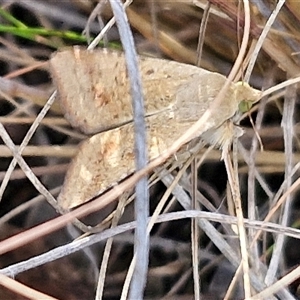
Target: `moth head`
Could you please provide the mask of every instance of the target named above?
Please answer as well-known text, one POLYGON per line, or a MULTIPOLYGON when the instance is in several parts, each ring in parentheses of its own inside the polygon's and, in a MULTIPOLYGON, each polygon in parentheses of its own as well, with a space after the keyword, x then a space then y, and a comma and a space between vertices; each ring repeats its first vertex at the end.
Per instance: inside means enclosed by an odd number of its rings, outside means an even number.
POLYGON ((236 95, 236 99, 238 100, 239 106, 239 111, 241 112, 245 112, 249 111, 253 104, 260 100, 260 99, 262 92, 258 90, 251 87, 248 83, 242 82, 237 82, 236 85, 236 91, 235 89, 236 95))

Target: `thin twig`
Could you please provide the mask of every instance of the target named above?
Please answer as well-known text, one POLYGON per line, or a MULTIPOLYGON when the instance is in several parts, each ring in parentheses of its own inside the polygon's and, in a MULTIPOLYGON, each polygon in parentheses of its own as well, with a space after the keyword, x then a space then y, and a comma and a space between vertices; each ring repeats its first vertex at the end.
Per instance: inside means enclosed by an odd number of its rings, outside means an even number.
POLYGON ((266 24, 256 44, 247 69, 246 71, 245 78, 245 82, 249 82, 250 76, 251 76, 254 65, 260 50, 267 35, 270 30, 272 25, 275 21, 277 16, 285 2, 285 0, 279 0, 276 7, 273 11, 266 24))
POLYGON ((228 179, 231 190, 232 196, 234 202, 236 215, 237 217, 238 223, 237 223, 239 235, 240 245, 242 258, 243 274, 244 281, 245 297, 251 297, 251 289, 249 273, 248 250, 247 239, 246 235, 244 222, 244 218, 242 210, 241 200, 239 190, 239 186, 234 175, 233 168, 231 164, 231 160, 228 151, 224 157, 224 161, 226 169, 228 175, 228 179))
MULTIPOLYGON (((125 52, 126 64, 130 81, 133 108, 134 124, 135 142, 134 146, 135 150, 135 169, 138 171, 143 169, 147 164, 147 152, 148 154, 147 144, 146 123, 144 118, 145 114, 144 101, 142 89, 142 82, 139 70, 137 57, 132 32, 131 32, 123 4, 119 1, 110 0, 110 2, 118 28, 120 34, 120 38, 125 52)), ((136 184, 135 190, 136 194, 135 207, 135 215, 138 225, 135 231, 135 252, 137 257, 136 261, 135 272, 132 280, 129 299, 142 299, 147 280, 149 247, 149 236, 147 233, 147 218, 149 214, 149 197, 147 177, 146 173, 136 184)))
MULTIPOLYGON (((57 93, 53 93, 41 111, 38 115, 30 128, 27 133, 17 151, 18 155, 22 155, 22 152, 29 142, 31 138, 35 132, 40 123, 40 122, 45 116, 51 107, 55 99, 57 93)), ((1 184, 0 191, 0 199, 2 199, 5 189, 9 181, 9 179, 17 163, 17 159, 14 157, 10 164, 5 176, 1 184)), ((54 201, 54 202, 52 204, 57 203, 54 201)), ((3 128, 5 131, 4 127, 3 128)))
POLYGON ((204 41, 205 34, 208 21, 209 14, 211 3, 208 1, 205 7, 203 15, 201 22, 199 33, 197 49, 197 59, 196 66, 200 67, 200 65, 202 54, 203 49, 204 41))
MULTIPOLYGON (((198 254, 200 250, 198 239, 199 237, 199 230, 198 226, 197 221, 196 219, 192 219, 191 222, 191 234, 192 256, 193 275, 194 283, 194 299, 199 300, 200 300, 200 286, 199 265, 199 256, 198 254)), ((198 179, 197 172, 197 163, 195 159, 192 162, 191 166, 192 180, 192 209, 197 210, 199 210, 199 206, 197 202, 197 197, 196 195, 198 179)))
MULTIPOLYGON (((136 225, 136 221, 124 224, 108 229, 101 233, 75 240, 69 244, 58 247, 46 253, 40 255, 4 268, 0 270, 0 273, 6 275, 14 277, 16 275, 31 269, 74 253, 101 241, 130 230, 134 229, 136 225)), ((196 218, 200 221, 221 222, 219 223, 237 224, 237 218, 232 216, 224 215, 219 213, 215 213, 191 210, 184 210, 186 211, 174 212, 161 215, 155 220, 155 224, 170 221, 191 218, 196 218)), ((272 232, 277 232, 279 231, 288 236, 300 239, 300 230, 295 228, 288 227, 284 227, 278 224, 259 221, 250 221, 245 218, 245 226, 260 230, 263 225, 265 231, 272 232)), ((234 260, 229 260, 235 264, 233 265, 238 265, 238 258, 233 249, 229 248, 231 252, 229 252, 234 260)), ((213 231, 217 230, 212 225, 213 231)), ((205 233, 210 234, 209 229, 205 233)), ((201 228, 205 228, 202 225, 201 228)), ((150 222, 150 217, 148 221, 150 222)), ((222 235, 217 232, 217 234, 222 235)))
MULTIPOLYGON (((296 86, 290 86, 287 90, 284 105, 282 124, 284 135, 284 145, 286 161, 285 177, 286 181, 285 189, 288 191, 292 183, 292 175, 293 153, 293 119, 295 107, 296 99, 296 86)), ((283 247, 286 240, 284 235, 278 234, 273 250, 272 257, 270 262, 269 267, 265 280, 266 284, 269 285, 273 283, 276 277, 282 258, 283 247)), ((291 208, 292 196, 288 195, 286 199, 285 204, 282 208, 281 224, 285 226, 288 224, 290 213, 291 208)))
POLYGON ((21 283, 17 281, 2 274, 0 274, 0 285, 1 285, 12 291, 13 291, 17 294, 24 296, 26 298, 34 300, 41 300, 39 299, 48 300, 59 300, 44 293, 40 292, 21 283))

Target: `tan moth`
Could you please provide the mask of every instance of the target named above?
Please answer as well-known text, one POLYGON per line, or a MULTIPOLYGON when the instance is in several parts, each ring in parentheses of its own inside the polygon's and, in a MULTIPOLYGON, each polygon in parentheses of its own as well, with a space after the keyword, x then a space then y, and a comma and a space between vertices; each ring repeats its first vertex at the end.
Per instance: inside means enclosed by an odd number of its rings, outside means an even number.
MULTIPOLYGON (((79 205, 102 193, 117 182, 134 172, 134 137, 132 119, 131 96, 124 55, 118 52, 109 51, 104 49, 89 51, 78 48, 58 52, 51 58, 50 67, 54 82, 58 90, 61 104, 66 117, 73 126, 78 128, 85 133, 94 135, 82 143, 67 172, 64 184, 58 199, 60 205, 65 208, 71 208, 79 205)), ((149 160, 153 159, 163 152, 193 124, 199 119, 208 108, 226 81, 226 77, 194 66, 165 60, 145 57, 139 57, 139 64, 142 80, 145 103, 149 160)), ((196 135, 203 137, 207 142, 215 144, 221 147, 231 142, 234 126, 230 120, 238 110, 239 104, 243 101, 255 102, 260 98, 261 92, 252 88, 247 84, 231 84, 220 105, 209 120, 199 131, 196 135)))

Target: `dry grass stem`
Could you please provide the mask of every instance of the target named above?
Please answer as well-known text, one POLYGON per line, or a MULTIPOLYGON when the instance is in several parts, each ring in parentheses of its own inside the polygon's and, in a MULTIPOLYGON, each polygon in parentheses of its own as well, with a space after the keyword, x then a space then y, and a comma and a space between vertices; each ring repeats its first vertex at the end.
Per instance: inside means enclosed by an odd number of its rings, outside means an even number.
MULTIPOLYGON (((136 295, 141 299, 299 299, 299 224, 300 144, 299 140, 300 6, 297 1, 227 1, 223 0, 157 1, 123 1, 126 16, 113 1, 113 10, 107 1, 72 1, 7 1, 0 6, 0 19, 2 34, 0 38, 0 168, 0 294, 2 299, 127 299, 136 295), (73 59, 91 68, 81 57, 80 51, 104 46, 122 51, 121 39, 129 68, 118 69, 107 63, 109 56, 102 56, 96 73, 87 71, 90 87, 83 89, 84 76, 74 69, 62 85, 71 89, 76 118, 81 113, 84 124, 93 119, 88 115, 102 109, 101 120, 114 120, 114 124, 105 124, 110 131, 106 131, 100 146, 94 146, 84 165, 77 169, 71 191, 75 191, 83 177, 91 180, 99 192, 99 178, 111 178, 117 168, 122 174, 105 191, 78 201, 81 205, 68 211, 58 205, 65 173, 70 171, 69 164, 93 137, 90 131, 85 134, 69 125, 70 113, 66 110, 61 85, 59 94, 50 96, 58 85, 52 66, 54 51, 80 44, 73 59), (138 60, 134 50, 141 56, 149 57, 136 63, 141 74, 143 88, 133 87, 135 97, 145 96, 146 126, 151 138, 147 143, 157 155, 152 157, 145 167, 123 174, 122 168, 130 165, 136 156, 134 151, 122 152, 118 146, 126 146, 128 141, 116 138, 116 132, 124 133, 133 120, 129 105, 123 105, 126 98, 132 101, 126 79, 137 80, 137 69, 132 71, 132 62, 138 60), (144 195, 149 194, 149 206, 140 201, 140 213, 134 212, 134 205, 142 198, 135 193, 135 185, 146 176, 150 177, 143 182, 144 195), (217 92, 208 101, 209 105, 201 112, 204 95, 204 73, 210 75, 207 86, 217 92), (198 78, 182 80, 185 67, 182 63, 201 66, 198 78), (237 109, 235 100, 239 99, 238 86, 246 89, 249 82, 256 99, 242 99, 237 109), (170 68, 159 78, 160 70, 169 64, 168 59, 182 64, 170 68), (215 87, 216 73, 223 74, 222 85, 215 87), (97 164, 103 166, 98 175, 89 177, 97 164), (228 117, 223 107, 224 103, 231 108, 228 117), (122 114, 131 116, 122 123, 119 118, 122 114), (159 116, 154 132, 151 122, 159 116), (216 119, 221 120, 218 126, 209 127, 216 119), (136 249, 147 249, 149 240, 149 251, 136 253, 136 249), (95 105, 93 110, 87 100, 91 98, 95 105), (146 69, 143 64, 144 60, 151 61, 146 69), (177 120, 177 109, 183 112, 177 120), (93 160, 89 159, 96 153, 101 153, 93 160), (143 235, 134 237, 135 230, 143 235), (249 109, 245 114, 244 103, 249 109), (154 67, 154 61, 161 64, 154 67), (244 134, 237 139, 243 129, 244 134)), ((72 64, 68 57, 63 62, 65 69, 72 64)), ((146 141, 140 145, 145 151, 146 141)), ((124 64, 117 61, 115 67, 124 64)))

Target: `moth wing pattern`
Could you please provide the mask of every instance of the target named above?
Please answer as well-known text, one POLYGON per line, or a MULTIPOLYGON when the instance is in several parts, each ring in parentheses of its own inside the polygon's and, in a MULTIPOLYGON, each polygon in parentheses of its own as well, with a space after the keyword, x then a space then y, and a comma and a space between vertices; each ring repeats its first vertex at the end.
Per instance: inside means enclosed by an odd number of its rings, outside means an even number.
MULTIPOLYGON (((135 168, 134 139, 134 131, 133 124, 130 123, 114 129, 96 134, 82 143, 77 154, 73 159, 70 165, 65 178, 64 184, 58 198, 58 204, 64 208, 72 208, 82 204, 107 190, 115 184, 134 172, 135 168)), ((157 157, 167 149, 184 132, 193 124, 187 122, 178 124, 171 113, 165 113, 150 116, 146 118, 147 133, 148 159, 149 161, 157 157)))
MULTIPOLYGON (((58 90, 60 100, 65 116, 72 126, 79 129, 87 134, 93 134, 117 127, 132 121, 132 107, 129 81, 124 56, 121 52, 100 49, 89 51, 76 47, 76 48, 58 52, 50 59, 50 68, 53 80, 58 90)), ((146 115, 150 115, 169 108, 174 103, 176 91, 179 86, 189 81, 194 77, 208 73, 206 70, 190 65, 167 61, 166 59, 148 58, 139 58, 140 71, 142 75, 142 81, 144 94, 146 115)))

